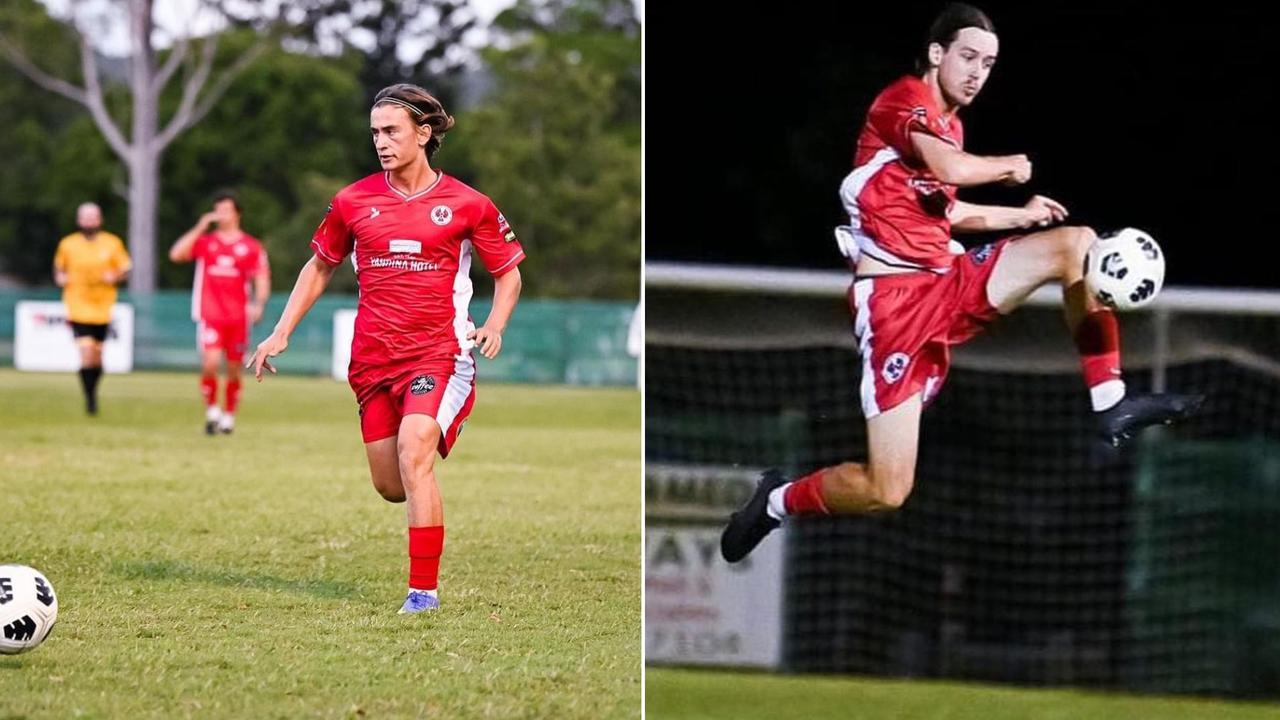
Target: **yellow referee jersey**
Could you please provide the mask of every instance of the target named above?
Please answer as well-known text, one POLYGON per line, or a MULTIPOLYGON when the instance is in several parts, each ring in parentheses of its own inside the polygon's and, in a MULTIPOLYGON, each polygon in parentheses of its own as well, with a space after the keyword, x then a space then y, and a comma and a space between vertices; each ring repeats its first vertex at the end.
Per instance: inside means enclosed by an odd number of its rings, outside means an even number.
POLYGON ((68 274, 62 298, 70 321, 86 324, 109 324, 111 309, 117 298, 116 284, 105 281, 104 276, 108 271, 118 274, 126 272, 131 268, 131 260, 121 239, 112 233, 99 231, 91 241, 79 231, 63 238, 58 245, 54 261, 55 268, 68 274))

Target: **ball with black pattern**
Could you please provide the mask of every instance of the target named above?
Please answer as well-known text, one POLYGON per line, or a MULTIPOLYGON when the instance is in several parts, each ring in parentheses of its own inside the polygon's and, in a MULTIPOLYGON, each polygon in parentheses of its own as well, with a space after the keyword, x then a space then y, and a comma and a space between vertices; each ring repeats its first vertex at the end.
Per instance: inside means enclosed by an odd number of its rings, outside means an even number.
POLYGON ((1141 308, 1153 302, 1162 288, 1165 274, 1165 259, 1159 245, 1148 233, 1134 228, 1127 228, 1098 237, 1087 252, 1084 263, 1084 278, 1089 291, 1102 304, 1118 311, 1128 311, 1141 308))
POLYGON ((58 602, 53 586, 41 572, 31 567, 20 565, 0 565, 0 654, 19 654, 39 646, 48 636, 57 620, 58 602))

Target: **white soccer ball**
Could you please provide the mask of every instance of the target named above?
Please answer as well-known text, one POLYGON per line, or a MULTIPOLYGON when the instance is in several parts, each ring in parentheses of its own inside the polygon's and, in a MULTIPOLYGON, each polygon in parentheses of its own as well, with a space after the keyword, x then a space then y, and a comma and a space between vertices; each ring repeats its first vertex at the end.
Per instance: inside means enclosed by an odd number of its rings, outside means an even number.
POLYGON ((51 584, 43 574, 33 568, 20 565, 0 565, 0 654, 12 655, 22 653, 37 647, 45 640, 56 622, 58 603, 51 584))
POLYGON ((1093 243, 1085 258, 1085 280, 1090 291, 1101 303, 1116 310, 1125 311, 1139 308, 1153 301, 1162 288, 1165 271, 1165 259, 1161 248, 1149 234, 1133 228, 1126 228, 1116 232, 1101 236, 1093 243))

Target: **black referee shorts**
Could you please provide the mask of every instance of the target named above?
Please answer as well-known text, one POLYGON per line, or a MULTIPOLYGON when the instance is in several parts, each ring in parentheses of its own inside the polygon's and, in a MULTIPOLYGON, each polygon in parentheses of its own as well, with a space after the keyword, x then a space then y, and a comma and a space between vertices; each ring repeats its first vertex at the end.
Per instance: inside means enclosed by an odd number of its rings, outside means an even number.
POLYGON ((74 338, 89 337, 100 343, 106 340, 109 324, 90 324, 70 322, 74 338))

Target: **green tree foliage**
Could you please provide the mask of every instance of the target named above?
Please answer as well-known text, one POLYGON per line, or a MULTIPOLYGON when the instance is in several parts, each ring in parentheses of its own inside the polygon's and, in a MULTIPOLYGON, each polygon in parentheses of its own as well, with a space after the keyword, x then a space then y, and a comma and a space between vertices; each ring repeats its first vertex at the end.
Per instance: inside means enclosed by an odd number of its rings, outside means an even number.
POLYGON ((599 2, 534 4, 523 0, 495 21, 518 41, 510 50, 488 49, 483 55, 495 77, 496 91, 478 109, 460 116, 458 129, 447 140, 439 158, 446 169, 453 156, 462 176, 470 174, 477 187, 496 200, 526 247, 530 257, 523 265, 530 291, 541 296, 630 298, 638 296, 641 255, 640 229, 639 54, 638 29, 629 3, 599 2))
MULTIPOLYGON (((508 49, 483 51, 492 91, 472 109, 451 108, 460 121, 436 158, 437 165, 495 199, 530 252, 525 271, 527 295, 629 298, 638 294, 640 249, 639 35, 633 16, 616 10, 629 4, 590 0, 577 4, 534 5, 521 2, 499 18, 497 30, 509 37, 508 49)), ((173 142, 161 165, 158 246, 160 287, 189 287, 192 269, 167 261, 167 247, 210 207, 213 194, 224 187, 238 191, 244 211, 244 229, 267 243, 275 288, 287 291, 310 253, 309 240, 332 196, 344 186, 378 169, 367 129, 370 58, 348 47, 342 56, 322 56, 277 48, 267 52, 235 81, 205 119, 173 142)), ((89 199, 103 205, 106 228, 124 236, 126 173, 82 108, 30 83, 14 69, 0 63, 0 256, 0 271, 31 283, 47 283, 56 240, 74 229, 74 206, 89 199)), ((33 0, 0 3, 0 30, 19 38, 46 71, 77 80, 79 61, 74 32, 54 20, 33 0)), ((225 66, 254 42, 251 29, 236 29, 223 36, 216 65, 225 66)), ((335 289, 353 289, 354 277, 347 266, 334 278, 335 289)), ((180 94, 174 90, 161 99, 164 116, 173 112, 180 94)), ((116 118, 128 118, 122 96, 108 93, 108 101, 120 103, 116 118)))

